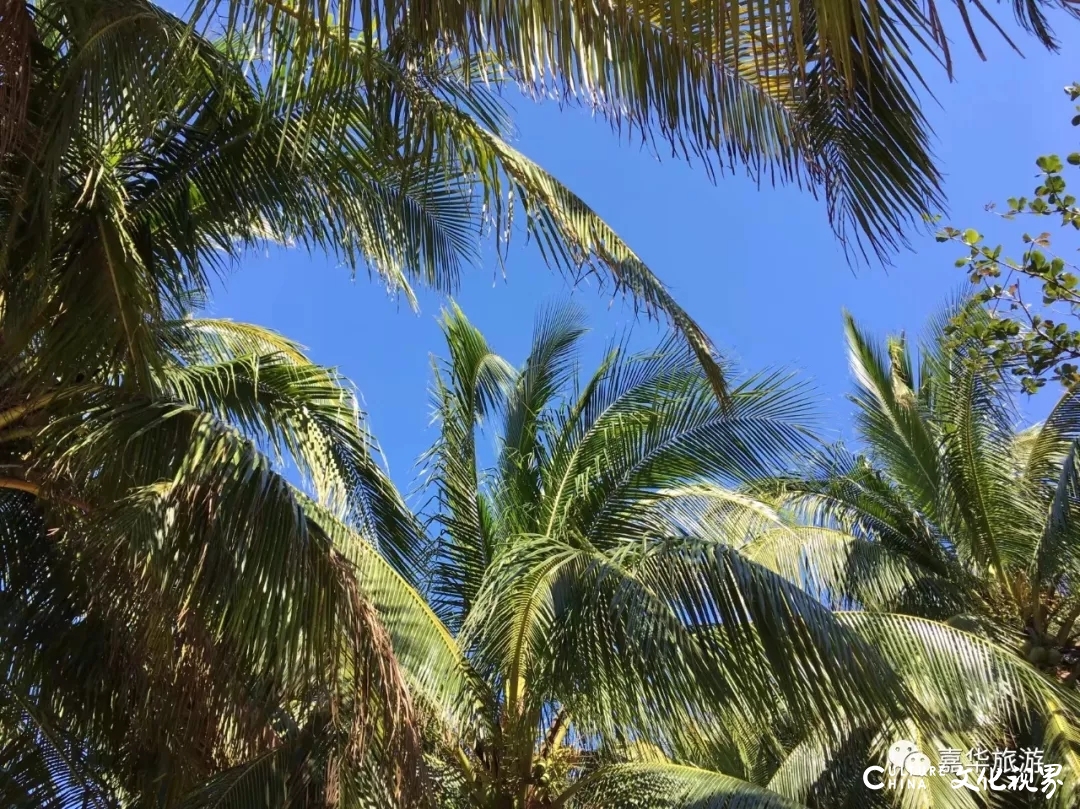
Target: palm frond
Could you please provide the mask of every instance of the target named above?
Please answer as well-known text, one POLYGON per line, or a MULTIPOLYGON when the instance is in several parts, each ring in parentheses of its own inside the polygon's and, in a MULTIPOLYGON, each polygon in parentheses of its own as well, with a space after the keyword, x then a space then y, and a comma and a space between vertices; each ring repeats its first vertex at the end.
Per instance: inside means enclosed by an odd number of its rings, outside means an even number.
MULTIPOLYGON (((248 440, 210 416, 179 403, 131 401, 104 393, 71 418, 49 425, 50 469, 90 503, 116 503, 92 514, 94 530, 79 541, 82 554, 107 569, 130 570, 164 598, 163 614, 201 634, 216 654, 230 661, 241 679, 256 676, 267 694, 288 703, 308 699, 316 682, 351 720, 344 738, 361 745, 365 737, 398 752, 393 768, 412 786, 410 769, 417 766, 411 702, 393 653, 393 644, 357 582, 354 570, 317 523, 307 520, 300 497, 248 440)), ((144 629, 153 635, 159 637, 164 627, 151 623, 144 629)))
POLYGON ((933 715, 942 719, 953 732, 1001 734, 1009 724, 1021 725, 1028 710, 1041 711, 1047 702, 1059 705, 1063 716, 1075 725, 1080 705, 1075 694, 1062 689, 1012 652, 982 637, 936 622, 912 616, 878 613, 847 612, 838 615, 838 619, 881 653, 915 696, 933 715))
POLYGON ((441 727, 454 729, 458 735, 466 735, 466 728, 479 718, 479 695, 483 688, 477 681, 469 663, 456 641, 418 591, 371 544, 313 501, 303 500, 305 511, 333 542, 335 546, 353 566, 359 587, 375 607, 393 645, 394 656, 408 680, 413 694, 425 708, 436 713, 441 727))
POLYGON ((101 777, 79 746, 78 740, 69 738, 60 724, 45 716, 45 707, 17 693, 20 683, 10 682, 0 689, 0 798, 13 809, 60 809, 77 804, 92 809, 112 809, 118 805, 101 777))
POLYGON ((1080 396, 1077 391, 1067 391, 1056 403, 1046 419, 1026 432, 1026 446, 1020 460, 1023 464, 1023 477, 1028 484, 1034 486, 1057 480, 1062 459, 1071 448, 1073 442, 1080 437, 1080 396))
MULTIPOLYGON (((228 9, 229 30, 250 32, 260 44, 274 45, 281 61, 294 60, 328 73, 334 69, 321 58, 329 41, 354 34, 371 41, 373 29, 407 43, 420 54, 435 47, 485 59, 531 93, 584 103, 645 142, 666 141, 675 155, 702 159, 712 171, 742 162, 754 175, 805 183, 823 192, 834 224, 841 234, 884 255, 904 241, 904 233, 940 196, 939 176, 929 154, 926 125, 911 87, 922 83, 919 54, 927 51, 951 67, 948 42, 937 6, 898 0, 874 0, 842 7, 829 0, 786 4, 664 1, 612 8, 539 2, 517 9, 470 3, 451 5, 431 0, 420 7, 364 1, 198 0, 195 12, 210 20, 215 11, 228 9)), ((1049 47, 1054 42, 1043 10, 1051 5, 1072 11, 1068 3, 1017 0, 1017 17, 1049 47)), ((976 36, 964 6, 958 3, 968 34, 976 36)))
MULTIPOLYGON (((934 515, 937 504, 937 488, 940 478, 938 452, 931 430, 917 404, 913 388, 915 381, 896 372, 900 369, 895 361, 888 366, 882 352, 868 339, 849 314, 845 314, 845 328, 848 341, 851 369, 859 388, 853 399, 858 408, 857 420, 861 435, 876 458, 884 464, 891 477, 909 490, 923 514, 934 515)), ((906 346, 897 344, 895 353, 901 361, 907 354, 906 346)))
POLYGON ((543 481, 541 471, 546 467, 550 448, 544 440, 545 421, 553 408, 555 398, 562 394, 576 373, 576 350, 586 330, 581 309, 568 305, 557 305, 540 311, 536 321, 530 352, 506 399, 504 423, 500 438, 498 498, 501 518, 511 531, 534 532, 539 530, 539 513, 543 481))
POLYGON ((434 519, 441 529, 430 574, 430 590, 435 610, 452 629, 458 629, 474 603, 484 573, 495 552, 495 538, 490 524, 491 518, 478 477, 475 433, 483 422, 496 419, 515 373, 508 363, 492 351, 482 336, 455 305, 443 317, 442 324, 450 355, 445 367, 436 371, 434 392, 436 413, 440 429, 439 440, 425 455, 423 460, 430 465, 426 482, 434 488, 440 510, 434 519))
POLYGON ((959 611, 965 603, 965 593, 957 591, 957 582, 934 574, 903 554, 892 552, 886 544, 823 528, 794 526, 778 528, 758 536, 740 550, 743 554, 821 598, 835 609, 851 609, 857 606, 869 610, 895 611, 903 605, 904 611, 915 610, 921 615, 936 614, 946 618, 959 611))
POLYGON ((657 809, 665 807, 693 807, 697 809, 801 809, 803 805, 762 788, 730 776, 689 766, 670 763, 634 764, 613 765, 602 768, 579 781, 555 805, 589 808, 618 805, 639 805, 657 809))
POLYGON ((1078 467, 1078 453, 1080 449, 1080 439, 1074 441, 1060 465, 1059 477, 1054 488, 1044 527, 1032 552, 1029 573, 1032 581, 1044 586, 1053 587, 1055 580, 1067 576, 1070 582, 1080 573, 1076 551, 1078 509, 1080 505, 1080 471, 1078 467))
POLYGON ((1031 558, 1032 549, 1029 532, 1023 530, 1023 525, 1041 521, 1032 511, 1032 504, 1015 482, 1016 477, 1011 454, 1012 414, 997 375, 979 358, 962 346, 940 358, 934 374, 937 381, 932 414, 939 431, 944 485, 939 492, 943 526, 947 526, 954 545, 977 564, 991 567, 999 579, 1008 572, 1026 568, 1031 558))
POLYGON ((757 482, 752 489, 754 493, 780 505, 800 522, 840 531, 858 537, 880 542, 893 552, 905 556, 938 575, 954 577, 961 572, 955 564, 954 553, 941 539, 939 532, 906 498, 906 492, 889 480, 864 457, 854 456, 841 447, 833 446, 812 452, 801 466, 800 474, 757 482))
POLYGON ((361 529, 406 576, 416 576, 424 544, 416 521, 385 473, 374 460, 379 448, 364 426, 356 398, 338 372, 311 363, 295 346, 269 331, 250 326, 203 319, 168 323, 163 330, 167 347, 182 357, 187 364, 173 364, 163 369, 159 383, 165 395, 216 416, 277 453, 279 460, 288 459, 312 487, 315 498, 361 529))

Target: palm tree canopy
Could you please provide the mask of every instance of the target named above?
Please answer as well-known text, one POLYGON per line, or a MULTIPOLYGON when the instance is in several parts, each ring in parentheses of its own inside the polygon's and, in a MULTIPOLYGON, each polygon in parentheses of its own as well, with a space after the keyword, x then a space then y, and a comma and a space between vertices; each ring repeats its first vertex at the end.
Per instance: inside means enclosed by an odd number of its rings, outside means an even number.
MULTIPOLYGON (((1066 392, 1043 424, 1019 431, 1012 393, 978 351, 935 330, 916 351, 904 338, 893 338, 883 348, 874 344, 849 316, 847 323, 850 357, 858 388, 852 399, 865 456, 853 456, 839 448, 817 455, 806 479, 782 482, 780 488, 789 503, 819 526, 879 540, 880 552, 907 568, 925 584, 921 597, 912 589, 896 588, 896 598, 911 598, 910 609, 937 610, 944 619, 964 608, 999 614, 1019 630, 1026 620, 1046 621, 1033 606, 1051 592, 1067 592, 1077 564, 1072 555, 1075 520, 1074 442, 1078 436, 1076 392, 1066 392)), ((975 309, 967 316, 982 317, 975 309)))
MULTIPOLYGON (((971 303, 938 317, 925 340, 917 346, 900 336, 878 345, 847 315, 849 354, 857 388, 852 398, 863 454, 856 456, 837 446, 816 452, 799 474, 756 485, 754 490, 798 521, 792 529, 764 533, 747 545, 746 555, 812 592, 835 609, 845 611, 843 619, 905 672, 923 666, 937 677, 958 666, 971 666, 966 690, 994 690, 995 670, 1020 678, 1032 688, 1026 710, 1002 714, 994 734, 999 748, 1014 738, 1046 749, 1067 769, 1056 805, 1075 803, 1080 760, 1080 740, 1075 711, 1061 705, 1075 702, 1080 660, 1077 625, 1080 609, 1075 591, 1078 507, 1076 391, 1066 392, 1044 423, 1019 431, 1012 393, 979 347, 950 334, 945 327, 955 315, 977 319, 989 316, 971 303), (960 654, 981 656, 985 663, 961 662, 960 654)), ((951 713, 960 709, 957 692, 939 696, 951 713)))
POLYGON ((353 396, 335 373, 311 364, 294 344, 260 328, 222 321, 181 319, 152 332, 165 363, 152 372, 150 393, 106 369, 70 383, 59 381, 30 353, 3 356, 4 395, 0 497, 5 529, 0 534, 0 644, 4 677, 0 737, 4 765, 0 791, 5 805, 39 807, 149 805, 175 806, 190 789, 214 790, 252 768, 278 769, 316 795, 359 795, 377 788, 406 800, 416 784, 420 751, 411 692, 392 643, 358 577, 383 567, 405 581, 416 571, 419 528, 377 464, 353 396), (279 463, 287 459, 304 484, 289 483, 279 463))
MULTIPOLYGON (((441 435, 429 455, 431 545, 376 465, 352 399, 334 374, 311 365, 293 344, 260 329, 217 321, 175 320, 153 330, 163 362, 144 389, 113 368, 63 385, 25 352, 3 366, 11 402, 0 414, 6 476, 0 483, 7 528, 0 538, 5 681, 3 794, 10 804, 121 806, 151 794, 166 806, 247 808, 268 800, 320 807, 333 794, 342 806, 400 806, 426 794, 449 806, 718 806, 823 807, 867 805, 858 774, 897 738, 915 738, 923 749, 991 744, 1006 730, 1044 746, 1050 757, 1074 767, 1080 699, 1021 658, 1000 639, 919 615, 963 596, 979 565, 944 547, 936 556, 916 531, 907 554, 900 521, 877 538, 884 511, 867 509, 866 532, 841 523, 797 525, 756 494, 779 479, 790 497, 809 495, 783 473, 814 444, 810 414, 798 388, 772 375, 735 385, 721 406, 693 354, 674 342, 637 355, 616 343, 595 374, 579 381, 576 349, 585 329, 578 313, 564 308, 543 312, 525 365, 512 368, 456 308, 443 318, 449 357, 438 365, 433 396, 441 435), (292 460, 303 491, 272 468, 275 455, 292 460)), ((1025 443, 1024 461, 1040 475, 1069 454, 1058 441, 1025 443)), ((942 780, 926 798, 930 807, 972 807, 942 780)), ((1055 800, 1070 807, 1071 786, 1055 800)))
POLYGON ((49 322, 54 361, 69 368, 94 367, 120 345, 131 356, 133 377, 145 383, 158 363, 144 319, 173 320, 199 303, 217 275, 252 250, 270 243, 295 244, 325 252, 355 269, 364 267, 412 301, 414 283, 453 292, 463 268, 479 259, 482 232, 509 233, 518 212, 551 266, 577 279, 587 274, 630 295, 651 313, 666 315, 694 349, 721 395, 724 385, 708 338, 631 249, 581 199, 506 142, 510 122, 498 96, 484 80, 491 71, 476 60, 437 53, 417 54, 400 44, 336 38, 322 55, 335 66, 333 74, 311 70, 303 60, 281 65, 253 57, 249 41, 237 37, 211 40, 147 0, 47 0, 26 11, 26 59, 16 77, 26 85, 8 89, 25 93, 23 124, 9 139, 0 163, 0 223, 7 235, 0 253, 0 283, 9 306, 9 338, 28 342, 49 322))
MULTIPOLYGON (((452 632, 473 675, 469 695, 444 707, 456 741, 440 752, 463 805, 494 806, 655 806, 831 806, 865 799, 859 775, 895 738, 918 738, 927 749, 984 741, 1031 710, 1057 706, 1055 740, 1075 726, 1079 701, 1010 653, 966 632, 903 614, 834 611, 815 584, 777 564, 764 547, 782 537, 799 548, 815 529, 795 527, 752 493, 814 444, 806 405, 799 391, 775 377, 754 378, 732 389, 729 407, 718 406, 692 356, 670 344, 636 356, 617 343, 595 374, 578 383, 575 347, 585 329, 573 310, 554 309, 539 316, 529 357, 517 370, 500 358, 459 310, 452 309, 443 320, 450 355, 438 367, 433 401, 442 435, 424 461, 435 493, 433 523, 438 529, 428 583, 434 612, 452 632)), ((967 806, 947 785, 936 806, 967 806)))

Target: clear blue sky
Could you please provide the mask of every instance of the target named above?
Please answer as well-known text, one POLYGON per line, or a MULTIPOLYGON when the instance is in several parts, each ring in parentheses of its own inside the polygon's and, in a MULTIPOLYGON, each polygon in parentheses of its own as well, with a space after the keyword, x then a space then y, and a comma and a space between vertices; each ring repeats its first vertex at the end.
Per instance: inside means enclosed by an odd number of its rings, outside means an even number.
MULTIPOLYGON (((874 331, 918 331, 929 314, 964 283, 954 247, 920 236, 889 272, 877 266, 852 273, 830 232, 822 203, 794 189, 758 188, 744 177, 726 177, 711 185, 702 171, 670 158, 659 163, 652 154, 618 141, 607 125, 583 111, 515 103, 520 133, 516 146, 564 181, 606 218, 666 283, 722 350, 748 370, 779 366, 796 369, 816 387, 825 421, 834 436, 849 435, 848 377, 840 314, 845 306, 874 331)), ((414 482, 415 460, 433 439, 428 392, 431 354, 443 351, 436 322, 441 303, 433 294, 423 297, 419 315, 387 299, 380 286, 320 257, 282 249, 247 261, 212 301, 209 314, 268 325, 305 345, 316 362, 339 367, 356 385, 397 484, 407 489, 414 482)), ((1078 131, 1068 125, 1073 110, 1061 88, 1080 76, 1075 60, 1080 24, 1063 20, 1058 29, 1066 43, 1061 55, 1043 53, 1030 39, 1020 39, 1027 58, 1020 58, 986 32, 989 63, 981 63, 964 40, 956 42, 956 83, 948 84, 940 72, 929 77, 938 102, 926 99, 926 111, 936 130, 935 149, 946 177, 950 222, 994 234, 1001 229, 983 205, 1032 190, 1037 154, 1075 151, 1078 131)), ((518 238, 503 279, 493 265, 466 274, 457 300, 499 351, 516 363, 524 357, 537 304, 570 294, 564 281, 546 269, 536 250, 518 238)), ((589 311, 594 332, 587 346, 591 357, 597 357, 611 336, 634 321, 630 309, 596 293, 595 287, 578 289, 573 296, 589 311)), ((658 331, 644 321, 634 328, 639 340, 658 331)))

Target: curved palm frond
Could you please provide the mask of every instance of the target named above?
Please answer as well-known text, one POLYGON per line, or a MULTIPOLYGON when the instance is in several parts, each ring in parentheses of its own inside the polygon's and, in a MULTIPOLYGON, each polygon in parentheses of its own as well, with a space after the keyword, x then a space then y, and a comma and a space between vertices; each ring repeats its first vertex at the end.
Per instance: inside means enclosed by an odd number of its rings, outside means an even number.
POLYGON ((274 450, 280 462, 287 458, 312 487, 315 499, 341 514, 350 524, 357 525, 406 576, 416 577, 424 544, 419 526, 383 470, 373 460, 379 449, 363 424, 356 398, 338 373, 311 363, 295 345, 266 330, 219 321, 201 319, 164 324, 170 348, 185 361, 163 369, 159 385, 166 396, 187 403, 238 428, 262 445, 274 450))
POLYGON ((1023 478, 1033 487, 1056 481, 1060 473, 1061 462, 1075 440, 1080 437, 1080 398, 1075 391, 1067 391, 1055 404, 1047 418, 1039 425, 1034 426, 1017 437, 1019 461, 1023 464, 1023 478))
POLYGON ((354 567, 358 583, 364 594, 376 608, 393 645, 394 656, 409 681, 413 696, 419 699, 423 707, 435 712, 441 725, 463 735, 469 723, 478 720, 482 686, 477 682, 471 665, 453 637, 424 598, 374 546, 315 502, 303 499, 305 511, 322 529, 354 567))
MULTIPOLYGON (((919 701, 950 723, 946 728, 952 735, 967 734, 969 739, 999 740, 1008 732, 1007 727, 1023 726, 1030 711, 1059 723, 1058 730, 1077 727, 1080 705, 1075 693, 1060 687, 1006 649, 986 639, 940 623, 911 616, 851 612, 839 614, 839 619, 882 653, 919 701)), ((1061 761, 1067 766, 1075 762, 1061 761)))
POLYGON ((833 805, 844 807, 866 806, 873 807, 890 805, 893 801, 863 787, 862 776, 867 761, 871 761, 879 734, 876 730, 857 729, 839 741, 811 731, 787 752, 769 776, 767 783, 769 789, 791 800, 810 805, 826 801, 833 805))
MULTIPOLYGON (((45 319, 63 317, 52 360, 71 373, 126 355, 145 378, 157 364, 142 317, 174 318, 207 294, 211 279, 251 249, 273 241, 327 252, 356 269, 365 266, 412 300, 414 282, 452 292, 464 268, 478 261, 480 238, 487 224, 501 238, 511 232, 518 207, 549 265, 578 279, 587 273, 629 295, 651 315, 664 315, 686 337, 722 397, 724 382, 709 338, 626 243, 581 199, 504 140, 507 118, 499 100, 484 83, 501 81, 475 59, 461 59, 340 37, 327 41, 314 69, 302 58, 270 66, 251 57, 250 42, 228 38, 219 47, 147 0, 87 4, 53 0, 37 10, 38 24, 51 49, 35 80, 35 126, 69 120, 62 132, 52 130, 26 155, 8 155, 4 168, 10 238, 0 258, 0 266, 37 265, 34 283, 7 290, 12 299, 26 305, 21 338, 28 341, 45 319), (64 228, 53 229, 57 208, 64 213, 64 228)), ((303 40, 294 22, 282 17, 284 43, 303 40)))
POLYGON ((0 480, 0 495, 13 511, 4 534, 0 582, 9 634, 4 660, 10 687, 23 689, 34 711, 63 718, 58 728, 73 739, 72 756, 90 756, 108 773, 107 800, 156 793, 173 802, 223 769, 262 759, 298 727, 319 720, 319 767, 334 771, 309 789, 333 792, 359 774, 400 801, 412 800, 422 762, 410 682, 456 688, 444 658, 416 653, 416 637, 436 637, 437 621, 425 614, 407 581, 423 543, 419 526, 374 460, 352 395, 335 373, 311 364, 292 343, 254 327, 210 321, 170 322, 156 337, 169 364, 154 372, 146 389, 105 375, 41 394, 43 380, 19 379, 35 399, 7 410, 6 471, 20 475, 0 480), (319 507, 287 481, 265 449, 276 446, 286 460, 312 472, 319 507), (381 610, 396 621, 395 630, 415 646, 387 634, 381 610), (410 665, 404 674, 396 653, 410 665))
MULTIPOLYGON (((486 61, 492 70, 501 69, 530 93, 584 103, 645 141, 666 140, 676 155, 703 160, 711 171, 744 164, 755 176, 802 183, 822 192, 839 235, 884 255, 904 242, 904 233, 940 196, 940 179, 929 153, 926 126, 912 88, 924 82, 916 65, 925 50, 951 67, 948 42, 937 6, 894 0, 841 5, 825 0, 808 3, 640 2, 611 8, 539 2, 520 9, 479 3, 450 5, 432 0, 421 7, 350 0, 329 3, 294 0, 198 0, 196 11, 205 21, 227 8, 230 30, 251 35, 258 43, 273 43, 282 63, 292 59, 330 73, 335 68, 321 58, 329 41, 352 35, 371 40, 372 29, 399 38, 418 53, 442 47, 486 61)), ((1043 10, 1051 5, 1073 11, 1068 3, 1017 0, 1016 15, 1048 47, 1054 42, 1043 10)), ((958 3, 969 35, 976 37, 965 7, 958 3)))
POLYGON ((43 715, 43 707, 19 695, 16 691, 20 684, 8 683, 0 689, 2 704, 0 711, 0 795, 6 805, 16 809, 39 807, 43 809, 58 809, 77 804, 91 809, 111 809, 117 806, 102 778, 79 748, 79 744, 58 729, 59 725, 43 715))
POLYGON ((906 492, 876 469, 867 458, 852 455, 839 445, 813 452, 798 474, 758 482, 751 488, 754 492, 790 512, 798 522, 840 531, 855 537, 880 542, 892 552, 903 555, 936 574, 946 576, 958 573, 953 550, 943 545, 935 528, 905 497, 906 492))
POLYGON ((495 552, 490 510, 480 486, 475 435, 479 423, 495 417, 515 373, 507 362, 492 351, 480 333, 454 305, 443 317, 442 324, 451 357, 445 368, 436 370, 434 395, 436 412, 440 428, 439 440, 422 459, 431 466, 427 482, 434 488, 439 510, 434 519, 442 531, 439 538, 440 554, 429 573, 432 603, 436 611, 451 628, 458 629, 476 598, 484 572, 495 552))
POLYGON ((918 384, 907 372, 911 366, 906 344, 892 343, 888 354, 894 361, 887 366, 885 357, 860 329, 849 314, 845 314, 845 328, 848 341, 851 368, 859 389, 853 398, 858 410, 856 416, 861 435, 877 459, 884 464, 891 477, 909 489, 923 513, 933 514, 937 504, 937 489, 940 478, 938 450, 924 416, 917 404, 914 392, 918 384))
POLYGON ((641 805, 659 809, 666 807, 692 807, 696 809, 803 809, 803 805, 757 786, 730 776, 689 766, 669 763, 611 765, 600 769, 577 783, 570 793, 554 805, 587 808, 618 805, 641 805))
POLYGON ((740 550, 744 555, 785 577, 820 598, 834 609, 851 609, 856 606, 875 611, 896 611, 898 607, 924 615, 934 613, 947 617, 956 614, 964 606, 966 593, 956 593, 957 581, 935 574, 904 554, 892 552, 886 544, 856 537, 844 532, 814 527, 793 526, 780 528, 758 535, 740 550))

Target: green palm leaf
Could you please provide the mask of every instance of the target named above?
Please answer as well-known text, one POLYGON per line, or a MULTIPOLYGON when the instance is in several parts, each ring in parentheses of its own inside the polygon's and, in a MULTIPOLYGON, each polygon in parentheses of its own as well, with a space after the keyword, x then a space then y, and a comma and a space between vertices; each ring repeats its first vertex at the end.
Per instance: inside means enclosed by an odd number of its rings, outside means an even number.
POLYGON ((744 781, 725 775, 684 765, 655 763, 613 765, 601 769, 575 785, 572 795, 563 798, 556 804, 580 807, 619 806, 640 806, 658 809, 665 807, 692 807, 696 809, 798 809, 803 805, 744 781))

